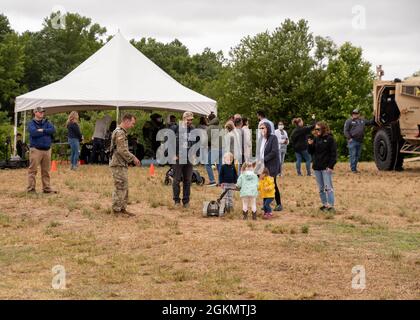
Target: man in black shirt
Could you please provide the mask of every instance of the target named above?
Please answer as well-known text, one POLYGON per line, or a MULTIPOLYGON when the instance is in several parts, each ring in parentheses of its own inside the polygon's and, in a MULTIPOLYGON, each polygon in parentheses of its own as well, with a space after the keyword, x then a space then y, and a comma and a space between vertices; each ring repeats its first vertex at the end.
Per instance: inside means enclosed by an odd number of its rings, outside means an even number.
POLYGON ((176 207, 180 206, 181 201, 180 196, 180 183, 183 182, 183 195, 182 202, 184 208, 189 208, 191 183, 193 168, 192 159, 190 159, 188 153, 194 142, 188 140, 190 132, 193 128, 192 122, 194 116, 192 112, 185 112, 183 115, 183 120, 179 125, 173 126, 171 129, 176 133, 176 154, 175 158, 176 162, 173 166, 174 170, 174 180, 172 185, 173 189, 173 198, 176 207))

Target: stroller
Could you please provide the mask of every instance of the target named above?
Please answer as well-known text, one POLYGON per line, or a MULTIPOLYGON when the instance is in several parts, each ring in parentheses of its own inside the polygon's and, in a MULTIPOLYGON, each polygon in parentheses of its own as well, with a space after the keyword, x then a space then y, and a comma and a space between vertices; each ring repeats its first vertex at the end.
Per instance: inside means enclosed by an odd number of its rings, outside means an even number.
MULTIPOLYGON (((196 184, 201 186, 204 185, 205 181, 205 178, 200 175, 200 174, 197 170, 193 170, 192 175, 192 183, 196 183, 196 184)), ((166 185, 171 185, 173 181, 174 177, 174 170, 172 166, 166 173, 164 181, 165 186, 166 185)))

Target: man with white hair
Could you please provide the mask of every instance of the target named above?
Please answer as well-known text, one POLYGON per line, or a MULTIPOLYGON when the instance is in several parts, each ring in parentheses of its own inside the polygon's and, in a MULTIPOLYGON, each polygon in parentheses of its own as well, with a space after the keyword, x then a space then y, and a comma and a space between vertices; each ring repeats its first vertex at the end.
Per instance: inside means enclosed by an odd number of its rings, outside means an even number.
POLYGON ((179 207, 181 203, 180 194, 180 183, 183 182, 183 195, 182 202, 184 208, 189 208, 191 183, 193 170, 193 165, 190 158, 188 160, 188 153, 190 149, 195 142, 193 141, 188 141, 188 137, 190 133, 194 128, 192 124, 194 116, 192 112, 184 112, 182 120, 179 125, 172 127, 172 129, 176 135, 176 148, 175 146, 176 153, 175 158, 176 162, 173 166, 174 170, 174 180, 172 185, 173 189, 173 198, 176 207, 179 207))

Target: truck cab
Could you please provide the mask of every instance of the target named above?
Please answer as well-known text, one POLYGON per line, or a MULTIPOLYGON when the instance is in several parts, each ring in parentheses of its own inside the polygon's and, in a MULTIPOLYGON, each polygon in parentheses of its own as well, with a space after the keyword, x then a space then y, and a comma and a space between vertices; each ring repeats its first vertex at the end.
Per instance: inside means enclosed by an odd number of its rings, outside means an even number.
POLYGON ((374 154, 375 162, 379 170, 398 170, 402 169, 403 159, 404 154, 420 154, 420 77, 413 77, 402 81, 397 79, 393 81, 385 81, 379 80, 375 81, 373 91, 375 120, 378 126, 375 131, 374 144, 374 154))

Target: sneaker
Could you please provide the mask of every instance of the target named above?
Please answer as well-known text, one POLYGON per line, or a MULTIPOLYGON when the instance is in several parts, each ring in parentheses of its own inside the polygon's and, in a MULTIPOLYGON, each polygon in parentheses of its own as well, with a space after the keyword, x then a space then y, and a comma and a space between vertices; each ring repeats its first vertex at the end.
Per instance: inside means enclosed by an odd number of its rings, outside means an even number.
POLYGON ((209 182, 206 186, 210 187, 214 187, 217 186, 216 182, 209 182))
POLYGON ((190 207, 189 203, 184 203, 183 206, 184 209, 188 209, 190 207))
POLYGON ((274 209, 274 211, 282 211, 283 209, 282 205, 280 204, 281 205, 277 205, 274 209))
POLYGON ((322 206, 318 209, 322 211, 327 211, 328 209, 329 208, 325 206, 325 205, 322 206))
POLYGON ((257 220, 257 212, 252 212, 252 218, 253 220, 257 220))
POLYGON ((360 171, 356 170, 352 170, 352 173, 356 174, 360 174, 360 171))
POLYGON ((300 173, 298 173, 297 176, 302 176, 302 174, 300 173))
POLYGON ((265 220, 266 220, 270 219, 270 215, 266 213, 264 213, 263 218, 265 220))
POLYGON ((133 213, 128 211, 125 209, 124 208, 121 212, 121 213, 130 217, 136 216, 137 215, 133 213))
POLYGON ((27 190, 27 193, 34 194, 36 194, 36 190, 34 189, 30 189, 32 190, 27 190))
POLYGON ((179 202, 175 202, 174 205, 175 208, 179 208, 181 205, 181 203, 179 202))

